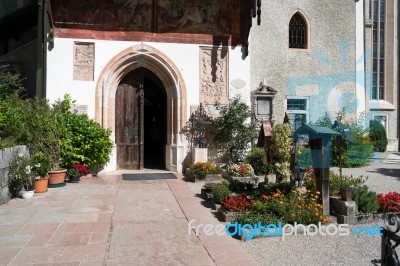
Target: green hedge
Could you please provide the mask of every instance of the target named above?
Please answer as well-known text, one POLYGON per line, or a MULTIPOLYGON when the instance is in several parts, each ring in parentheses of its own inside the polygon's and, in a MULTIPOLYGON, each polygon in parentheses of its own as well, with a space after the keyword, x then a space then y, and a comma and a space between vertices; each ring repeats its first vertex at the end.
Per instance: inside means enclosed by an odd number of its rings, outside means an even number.
POLYGON ((382 124, 379 121, 375 120, 371 120, 369 124, 369 137, 376 151, 382 152, 386 151, 387 146, 388 142, 386 131, 382 124))

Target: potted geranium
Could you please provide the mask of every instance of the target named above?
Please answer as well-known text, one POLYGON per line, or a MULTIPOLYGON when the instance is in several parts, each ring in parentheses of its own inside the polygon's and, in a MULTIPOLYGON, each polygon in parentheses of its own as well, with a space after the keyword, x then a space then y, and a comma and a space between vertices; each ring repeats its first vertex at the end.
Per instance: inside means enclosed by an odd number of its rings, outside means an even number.
POLYGON ((80 177, 88 174, 88 170, 86 166, 82 164, 76 163, 78 164, 73 164, 67 171, 67 175, 70 183, 77 183, 80 181, 80 177))
POLYGON ((49 159, 43 152, 39 152, 35 154, 34 154, 32 158, 32 169, 35 174, 34 189, 36 194, 37 193, 42 193, 47 192, 48 184, 48 173, 51 167, 51 164, 49 159))
POLYGON ((13 196, 21 195, 24 198, 31 198, 34 193, 34 185, 35 175, 32 169, 32 163, 30 157, 27 155, 22 154, 18 154, 10 161, 8 177, 10 191, 13 196))

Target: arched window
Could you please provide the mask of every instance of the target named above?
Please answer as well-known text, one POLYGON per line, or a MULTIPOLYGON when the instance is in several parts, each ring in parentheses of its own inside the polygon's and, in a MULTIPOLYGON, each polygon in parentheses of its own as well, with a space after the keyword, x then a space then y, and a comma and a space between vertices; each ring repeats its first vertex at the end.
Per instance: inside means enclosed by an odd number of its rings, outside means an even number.
POLYGON ((306 21, 302 15, 298 12, 292 16, 292 17, 289 24, 289 48, 292 48, 307 49, 307 25, 306 21))

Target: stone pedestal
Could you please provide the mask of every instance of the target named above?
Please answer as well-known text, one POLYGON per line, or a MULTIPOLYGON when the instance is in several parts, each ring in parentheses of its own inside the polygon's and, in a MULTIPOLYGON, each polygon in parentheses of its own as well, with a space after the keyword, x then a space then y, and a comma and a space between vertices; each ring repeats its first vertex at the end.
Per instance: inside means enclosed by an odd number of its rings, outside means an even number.
POLYGON ((201 162, 207 162, 208 160, 208 149, 206 148, 193 148, 192 151, 192 163, 201 162))
POLYGON ((358 208, 355 202, 356 201, 344 201, 339 197, 330 197, 330 200, 331 210, 337 214, 337 222, 340 224, 356 224, 356 216, 358 212, 358 208))

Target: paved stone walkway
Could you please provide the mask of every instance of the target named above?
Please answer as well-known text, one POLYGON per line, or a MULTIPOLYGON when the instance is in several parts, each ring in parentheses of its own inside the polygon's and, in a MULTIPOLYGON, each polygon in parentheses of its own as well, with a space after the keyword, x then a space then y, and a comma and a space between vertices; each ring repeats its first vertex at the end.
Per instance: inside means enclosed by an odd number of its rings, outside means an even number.
POLYGON ((0 265, 92 266, 103 265, 257 265, 256 261, 234 240, 226 235, 218 236, 195 235, 192 230, 189 236, 188 221, 195 219, 197 223, 219 224, 207 208, 202 206, 200 200, 181 178, 168 180, 140 181, 122 181, 121 174, 82 177, 80 183, 58 188, 51 188, 47 193, 37 194, 31 200, 14 199, 0 207, 0 265))

